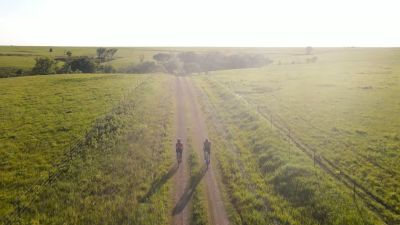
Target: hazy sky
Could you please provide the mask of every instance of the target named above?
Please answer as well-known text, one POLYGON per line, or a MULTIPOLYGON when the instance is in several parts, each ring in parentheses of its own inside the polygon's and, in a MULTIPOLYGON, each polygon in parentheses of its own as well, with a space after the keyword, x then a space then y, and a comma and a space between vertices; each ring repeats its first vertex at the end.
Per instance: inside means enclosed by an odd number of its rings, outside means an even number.
POLYGON ((0 45, 53 45, 106 46, 309 46, 400 46, 400 0, 379 0, 375 1, 365 0, 291 0, 244 0, 240 1, 232 0, 111 0, 0 0, 0 45))

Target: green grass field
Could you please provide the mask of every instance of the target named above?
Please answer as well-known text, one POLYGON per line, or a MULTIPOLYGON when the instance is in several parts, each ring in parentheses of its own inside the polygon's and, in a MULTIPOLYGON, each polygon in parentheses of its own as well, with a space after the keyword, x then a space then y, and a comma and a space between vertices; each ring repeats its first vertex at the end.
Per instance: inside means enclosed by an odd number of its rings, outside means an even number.
MULTIPOLYGON (((153 178, 166 169, 169 163, 167 151, 162 148, 153 151, 160 151, 160 155, 149 154, 135 151, 142 145, 152 148, 163 146, 163 139, 159 139, 160 132, 168 132, 159 128, 159 126, 169 127, 168 103, 169 99, 164 85, 165 79, 160 76, 148 77, 137 75, 59 75, 50 77, 44 76, 2 79, 1 86, 1 172, 1 218, 5 216, 15 222, 15 215, 21 213, 22 221, 28 222, 41 221, 47 224, 57 224, 69 218, 69 223, 92 224, 104 219, 117 221, 124 218, 116 214, 110 217, 110 212, 121 209, 121 202, 115 201, 119 195, 127 194, 136 201, 144 195, 153 178), (99 209, 93 212, 89 202, 103 201, 103 212, 99 209), (137 192, 132 192, 129 180, 138 182, 137 192), (154 104, 163 104, 160 111, 153 111, 154 104), (135 171, 128 180, 124 171, 135 171), (164 102, 154 101, 159 95, 163 96, 164 102), (87 217, 82 217, 82 206, 87 217), (140 137, 140 141, 132 141, 131 137, 136 139, 140 137), (93 197, 94 192, 99 192, 99 196, 93 197), (146 170, 149 166, 158 170, 146 170), (116 190, 118 193, 109 198, 116 190), (127 157, 134 153, 136 157, 127 157), (160 119, 166 123, 160 123, 160 119), (69 194, 65 195, 65 189, 69 194)), ((134 212, 128 209, 131 217, 138 221, 144 220, 140 211, 134 212)), ((158 197, 154 197, 154 201, 167 201, 168 192, 158 197)), ((159 215, 154 217, 157 221, 161 219, 168 220, 168 216, 162 215, 162 207, 159 215)), ((146 216, 146 223, 153 224, 146 216)), ((153 201, 153 197, 149 196, 149 201, 153 201)))
MULTIPOLYGON (((205 119, 208 134, 213 143, 213 163, 225 208, 231 224, 350 225, 381 224, 400 225, 400 48, 316 48, 309 54, 302 48, 119 48, 115 59, 109 62, 118 69, 139 61, 141 54, 150 61, 154 54, 161 52, 192 51, 200 52, 217 51, 228 53, 246 52, 262 54, 273 60, 272 64, 258 68, 212 71, 207 75, 192 75, 187 77, 196 87, 196 96, 205 119)), ((0 80, 0 223, 11 224, 170 224, 174 205, 171 199, 174 158, 171 146, 175 138, 176 93, 171 83, 175 81, 175 76, 164 74, 123 75, 119 74, 70 74, 60 75, 4 78, 0 80)), ((0 46, 0 67, 32 68, 36 55, 50 55, 47 47, 20 47, 0 46)), ((206 184, 200 183, 192 193, 190 224, 212 224, 206 184)), ((186 113, 190 180, 195 182, 203 161, 195 154, 193 140, 196 134, 192 126, 196 121, 186 113)), ((71 50, 74 56, 83 55, 94 56, 96 48, 64 47, 53 47, 52 56, 63 55, 65 50, 71 50)))
MULTIPOLYGON (((345 192, 350 191, 354 184, 360 198, 364 200, 365 204, 384 221, 390 224, 399 223, 399 156, 400 144, 399 140, 400 123, 398 115, 400 111, 399 92, 400 66, 397 61, 400 54, 399 49, 349 49, 347 50, 315 53, 319 62, 307 64, 299 63, 301 57, 292 56, 285 61, 297 61, 297 63, 277 64, 260 69, 237 70, 216 72, 211 76, 196 77, 203 92, 209 92, 209 98, 213 100, 215 108, 221 107, 220 118, 230 132, 229 136, 237 137, 235 142, 238 146, 250 149, 249 157, 255 160, 251 165, 258 164, 258 170, 267 181, 267 185, 273 184, 274 191, 296 207, 301 207, 301 213, 307 203, 299 200, 293 185, 298 185, 311 193, 316 200, 312 204, 321 204, 328 208, 328 212, 333 212, 338 200, 333 190, 343 192, 342 204, 350 208, 343 207, 344 212, 332 213, 332 217, 325 224, 355 224, 365 224, 365 222, 353 220, 357 214, 350 193, 346 196, 345 192), (312 169, 314 154, 317 159, 317 170, 322 173, 313 182, 312 169), (281 184, 283 178, 296 171, 304 171, 292 175, 293 182, 286 187, 281 184), (295 142, 289 145, 289 140, 305 145, 303 151, 297 151, 295 142), (270 130, 279 130, 280 138, 271 138, 270 130), (329 172, 338 173, 329 177, 329 172), (268 129, 272 119, 274 125, 268 129), (327 186, 325 191, 321 183, 327 186), (342 217, 340 221, 335 215, 342 217), (281 138, 282 143, 276 143, 281 138), (353 219, 346 218, 354 215, 353 219), (338 185, 334 188, 328 186, 338 185), (330 194, 321 195, 325 192, 330 194)), ((370 213, 365 212, 366 221, 376 224, 372 218, 366 217, 370 213)), ((306 213, 316 213, 311 209, 306 209, 306 213)), ((228 157, 224 156, 222 162, 228 157)))

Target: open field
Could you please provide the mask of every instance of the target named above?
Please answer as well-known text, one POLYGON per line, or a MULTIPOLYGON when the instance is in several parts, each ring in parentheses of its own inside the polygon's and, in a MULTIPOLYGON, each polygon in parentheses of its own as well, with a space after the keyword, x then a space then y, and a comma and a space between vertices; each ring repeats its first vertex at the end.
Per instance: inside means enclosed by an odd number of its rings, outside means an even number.
MULTIPOLYGON (((137 62, 142 54, 150 61, 154 54, 184 51, 263 54, 274 62, 258 68, 213 71, 183 76, 164 74, 74 74, 0 79, 0 224, 205 224, 344 225, 400 225, 400 49, 346 48, 316 48, 309 54, 302 48, 120 48, 111 62, 117 68, 137 62), (207 170, 203 161, 202 143, 207 136, 212 142, 212 158, 210 166, 207 170), (175 162, 175 140, 181 138, 184 145, 183 161, 178 168, 175 162)), ((23 66, 30 67, 29 60, 39 55, 47 55, 49 47, 0 47, 0 67, 23 66)), ((53 47, 53 55, 62 54, 67 48, 75 55, 94 55, 97 48, 53 47)))
MULTIPOLYGON (((66 76, 3 79, 2 97, 1 160, 1 217, 14 224, 18 221, 22 223, 58 224, 63 223, 93 224, 102 221, 109 224, 124 220, 126 214, 122 211, 127 198, 134 199, 126 207, 129 219, 144 224, 154 224, 150 218, 142 218, 142 211, 155 204, 167 205, 169 195, 167 186, 159 193, 147 193, 154 177, 160 176, 170 165, 169 154, 164 148, 164 138, 168 137, 169 117, 168 104, 171 98, 164 86, 165 78, 154 76, 154 77, 110 75, 74 75, 66 76), (133 206, 139 201, 151 202, 139 208, 133 206), (163 104, 160 111, 152 110, 157 104, 163 104), (139 151, 140 146, 146 146, 147 151, 139 151), (92 208, 94 204, 102 205, 102 208, 92 208), (130 208, 138 208, 135 213, 130 208), (131 186, 137 187, 133 192, 131 186)), ((156 207, 159 213, 152 216, 155 221, 169 221, 166 209, 156 207)))
MULTIPOLYGON (((315 201, 310 204, 327 204, 322 207, 336 207, 338 200, 333 190, 343 192, 355 190, 357 198, 380 217, 382 221, 392 224, 399 223, 399 170, 400 145, 399 138, 400 86, 400 67, 397 60, 399 51, 395 49, 387 50, 358 49, 317 55, 320 62, 313 64, 304 64, 274 65, 260 69, 237 70, 216 72, 211 76, 197 77, 202 93, 208 93, 217 111, 221 106, 220 118, 230 132, 228 137, 235 137, 235 143, 251 150, 249 154, 269 185, 274 183, 273 190, 288 200, 291 205, 303 207, 311 203, 308 198, 301 200, 298 195, 309 191, 315 201), (280 133, 282 144, 273 144, 280 139, 272 138, 271 130, 280 133), (283 178, 292 173, 291 182, 282 186, 283 178), (322 173, 313 181, 312 175, 314 170, 322 173), (300 187, 304 188, 299 194, 294 191, 300 187), (323 185, 338 185, 334 189, 323 185), (306 169, 307 164, 313 167, 306 169)), ((342 202, 344 211, 330 214, 341 216, 344 222, 355 208, 350 192, 342 202)), ((358 217, 355 210, 351 216, 358 217)), ((366 223, 359 220, 360 225, 366 223)), ((365 221, 372 221, 371 217, 365 221)), ((314 214, 313 209, 308 209, 314 214)))
POLYGON ((1 191, 5 201, 1 201, 2 211, 6 209, 12 199, 21 194, 23 189, 43 178, 61 154, 84 135, 91 127, 95 120, 110 110, 122 98, 124 94, 145 78, 140 76, 90 76, 75 75, 71 76, 60 76, 14 79, 3 79, 0 85, 1 94, 0 113, 1 126, 0 130, 1 178, 4 187, 1 191))

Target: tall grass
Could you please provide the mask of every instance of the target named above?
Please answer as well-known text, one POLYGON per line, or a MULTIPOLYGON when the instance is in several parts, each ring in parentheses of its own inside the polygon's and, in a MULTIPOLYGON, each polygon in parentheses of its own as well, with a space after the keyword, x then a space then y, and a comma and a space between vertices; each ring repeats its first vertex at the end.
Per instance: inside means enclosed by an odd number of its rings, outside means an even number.
POLYGON ((127 95, 107 113, 99 118, 84 136, 75 154, 67 154, 67 159, 62 167, 53 167, 49 174, 58 174, 34 193, 28 193, 24 196, 14 197, 17 201, 13 201, 14 211, 6 217, 5 224, 151 224, 168 224, 170 216, 169 181, 160 184, 156 182, 164 177, 172 164, 169 147, 171 123, 171 94, 165 83, 168 78, 160 76, 150 82, 145 82, 127 95))
POLYGON ((271 223, 275 220, 287 223, 314 224, 383 224, 382 219, 377 216, 358 199, 353 199, 352 192, 320 168, 313 166, 313 161, 307 157, 304 153, 294 146, 289 146, 287 139, 283 136, 254 110, 224 87, 214 83, 203 77, 195 79, 206 94, 213 107, 213 113, 217 113, 222 127, 226 129, 226 134, 234 141, 223 148, 234 148, 238 156, 234 157, 232 153, 228 153, 219 157, 222 165, 227 166, 222 170, 227 183, 232 189, 231 199, 236 207, 241 223, 249 223, 254 224, 271 223), (254 185, 236 187, 232 184, 243 184, 242 178, 247 176, 253 178, 254 185), (261 188, 259 197, 254 196, 252 200, 244 201, 256 193, 257 188, 261 188), (265 196, 265 202, 254 200, 263 198, 260 196, 265 196), (248 211, 243 210, 243 205, 252 209, 248 211), (230 158, 230 162, 222 163, 230 158), (237 176, 239 170, 242 174, 237 176), (266 222, 261 220, 264 216, 266 222))

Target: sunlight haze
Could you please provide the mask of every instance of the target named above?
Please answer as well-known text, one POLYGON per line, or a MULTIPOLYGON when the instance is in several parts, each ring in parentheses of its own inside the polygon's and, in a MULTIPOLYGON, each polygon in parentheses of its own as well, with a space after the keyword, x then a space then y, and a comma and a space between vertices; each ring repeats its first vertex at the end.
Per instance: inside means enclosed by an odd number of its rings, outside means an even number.
POLYGON ((145 1, 126 1, 122 0, 106 1, 80 1, 76 0, 64 1, 41 0, 37 1, 17 0, 15 1, 0 1, 0 45, 56 45, 91 46, 309 46, 400 46, 400 31, 397 26, 400 19, 397 1, 319 1, 315 0, 301 1, 228 1, 224 0, 186 1, 182 0, 160 1, 153 0, 145 1))

